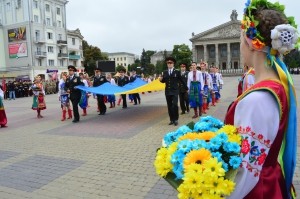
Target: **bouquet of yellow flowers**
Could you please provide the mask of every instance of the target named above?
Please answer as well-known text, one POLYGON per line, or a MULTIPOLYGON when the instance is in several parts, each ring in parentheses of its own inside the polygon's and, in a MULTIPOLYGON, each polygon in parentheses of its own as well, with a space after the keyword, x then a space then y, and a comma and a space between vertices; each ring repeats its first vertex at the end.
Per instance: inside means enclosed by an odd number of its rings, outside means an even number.
POLYGON ((233 180, 242 161, 240 156, 241 144, 241 138, 234 126, 225 124, 219 120, 210 116, 203 117, 196 123, 192 122, 186 125, 180 127, 174 132, 170 132, 165 135, 163 141, 163 146, 158 150, 154 164, 157 174, 166 179, 172 186, 178 190, 178 198, 183 199, 200 198, 211 199, 223 198, 230 195, 234 189, 235 185, 233 180))

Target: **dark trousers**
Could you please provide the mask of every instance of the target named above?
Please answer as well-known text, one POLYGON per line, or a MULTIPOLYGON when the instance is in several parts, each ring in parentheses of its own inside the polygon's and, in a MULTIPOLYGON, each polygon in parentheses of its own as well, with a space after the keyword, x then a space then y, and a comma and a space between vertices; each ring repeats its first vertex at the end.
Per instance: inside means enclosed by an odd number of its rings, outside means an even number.
POLYGON ((106 113, 106 106, 104 102, 104 95, 97 95, 97 100, 100 111, 100 113, 106 113))
POLYGON ((137 104, 137 101, 140 105, 140 101, 141 101, 139 93, 135 93, 131 95, 133 95, 134 104, 137 104))
POLYGON ((78 110, 78 103, 79 105, 80 98, 72 98, 71 100, 73 108, 74 120, 75 120, 79 121, 80 119, 79 113, 78 110))
POLYGON ((166 99, 168 108, 168 112, 170 120, 171 121, 177 121, 179 117, 178 108, 178 95, 166 95, 166 99))
POLYGON ((179 93, 180 105, 181 111, 184 112, 186 111, 189 112, 189 103, 188 94, 187 92, 181 93, 183 92, 179 93))
POLYGON ((126 94, 121 94, 123 103, 123 108, 127 108, 126 94))

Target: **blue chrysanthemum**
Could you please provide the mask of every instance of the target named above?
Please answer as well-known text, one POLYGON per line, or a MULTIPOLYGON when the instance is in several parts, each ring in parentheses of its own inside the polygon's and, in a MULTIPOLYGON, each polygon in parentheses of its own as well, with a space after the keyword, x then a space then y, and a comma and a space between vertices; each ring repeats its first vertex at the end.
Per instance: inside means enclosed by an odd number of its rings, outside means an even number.
POLYGON ((235 169, 239 168, 240 164, 241 164, 242 160, 240 157, 234 156, 230 156, 230 158, 229 163, 232 168, 235 169))
POLYGON ((257 29, 254 27, 249 27, 247 31, 246 32, 247 37, 251 39, 254 39, 256 37, 257 33, 257 29))
POLYGON ((180 141, 177 147, 178 149, 179 150, 180 150, 185 153, 190 151, 192 147, 192 142, 189 140, 182 140, 184 141, 180 141))
POLYGON ((210 125, 208 123, 202 122, 197 122, 194 126, 194 131, 202 132, 206 131, 210 131, 210 125))
POLYGON ((164 137, 164 141, 167 146, 168 146, 175 141, 175 132, 171 132, 167 133, 164 137))
POLYGON ((226 162, 222 161, 222 168, 226 171, 224 172, 228 172, 228 164, 226 162))
POLYGON ((221 146, 222 145, 222 141, 219 137, 215 137, 211 139, 209 143, 209 146, 212 151, 218 150, 221 146))
POLYGON ((197 139, 192 142, 193 149, 196 149, 197 150, 202 148, 209 149, 209 145, 203 140, 197 140, 197 139))
POLYGON ((222 162, 223 161, 222 158, 222 153, 218 152, 212 152, 212 156, 217 158, 218 160, 218 162, 222 162))
POLYGON ((228 138, 227 134, 223 133, 221 133, 216 136, 219 137, 221 139, 223 143, 227 142, 228 138))
POLYGON ((177 164, 179 165, 175 165, 173 168, 173 171, 176 176, 176 179, 182 179, 184 176, 184 172, 183 165, 181 164, 177 164))
POLYGON ((183 151, 179 150, 177 150, 173 155, 172 153, 171 162, 173 165, 180 164, 182 163, 184 158, 185 158, 185 153, 183 151))
POLYGON ((224 150, 229 153, 233 152, 234 153, 240 153, 241 148, 240 147, 237 143, 232 142, 228 142, 224 144, 223 147, 224 150))
POLYGON ((188 126, 184 125, 180 127, 177 129, 178 134, 179 133, 183 133, 181 134, 183 135, 189 132, 193 132, 192 131, 188 126))

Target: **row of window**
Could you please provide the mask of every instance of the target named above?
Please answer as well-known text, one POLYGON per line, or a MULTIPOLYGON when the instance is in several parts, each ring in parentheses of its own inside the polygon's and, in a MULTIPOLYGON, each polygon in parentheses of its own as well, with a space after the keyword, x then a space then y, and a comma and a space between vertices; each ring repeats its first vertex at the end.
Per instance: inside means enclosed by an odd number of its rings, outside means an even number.
MULTIPOLYGON (((52 26, 51 21, 51 19, 47 17, 45 21, 45 24, 48 26, 52 26)), ((34 21, 35 23, 39 23, 40 22, 39 17, 38 15, 34 15, 34 21)), ((62 22, 59 20, 57 20, 57 24, 53 24, 53 26, 62 27, 62 22)))
MULTIPOLYGON (((47 65, 48 66, 55 66, 55 61, 51 59, 49 59, 47 65)), ((64 60, 59 60, 59 66, 64 67, 62 66, 66 66, 66 64, 64 64, 64 60)), ((41 59, 38 59, 37 61, 37 65, 40 66, 44 65, 43 64, 41 59)))
MULTIPOLYGON (((36 9, 38 9, 39 5, 39 2, 36 0, 34 0, 33 3, 33 7, 36 9)), ((45 4, 45 10, 46 12, 50 12, 50 5, 49 4, 45 4)), ((61 15, 61 8, 57 7, 56 8, 56 13, 57 15, 61 15)))
MULTIPOLYGON (((239 51, 239 46, 237 45, 233 45, 231 51, 231 56, 234 57, 238 57, 240 52, 239 51)), ((223 57, 227 57, 227 47, 225 46, 221 46, 220 49, 220 56, 223 57)), ((213 48, 209 48, 209 58, 215 58, 216 54, 215 56, 215 48, 211 47, 213 48)))
POLYGON ((122 60, 126 61, 126 57, 123 58, 123 57, 118 58, 120 57, 116 58, 110 58, 111 62, 112 60, 115 61, 124 61, 122 60))

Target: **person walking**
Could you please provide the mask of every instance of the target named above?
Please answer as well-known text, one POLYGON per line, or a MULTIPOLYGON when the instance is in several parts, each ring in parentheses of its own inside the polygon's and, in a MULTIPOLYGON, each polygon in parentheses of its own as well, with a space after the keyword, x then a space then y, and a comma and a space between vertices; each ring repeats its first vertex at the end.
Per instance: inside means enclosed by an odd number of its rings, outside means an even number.
MULTIPOLYGON (((129 83, 129 80, 128 76, 125 76, 126 71, 125 68, 121 68, 119 71, 120 75, 118 79, 117 80, 117 85, 123 87, 125 85, 129 83)), ((123 104, 122 108, 125 109, 127 108, 126 94, 121 94, 121 99, 122 97, 123 104)))
MULTIPOLYGON (((167 64, 167 70, 164 71, 162 77, 159 79, 161 82, 166 84, 165 91, 165 95, 167 103, 168 108, 168 112, 170 120, 169 125, 173 125, 177 126, 178 124, 179 113, 178 110, 178 105, 179 85, 180 82, 183 85, 185 85, 184 79, 182 77, 179 71, 174 68, 176 61, 173 57, 168 57, 164 60, 167 64)), ((189 89, 185 86, 186 91, 189 89)))
POLYGON ((188 93, 186 89, 187 85, 188 73, 190 72, 186 71, 187 65, 186 63, 181 63, 180 66, 181 71, 181 75, 185 83, 184 85, 180 83, 179 102, 180 100, 181 115, 187 113, 185 112, 189 113, 189 102, 188 93))
MULTIPOLYGON (((93 83, 93 87, 97 87, 100 86, 105 83, 108 82, 106 78, 106 76, 101 74, 103 70, 98 67, 96 67, 95 70, 95 74, 93 83)), ((105 115, 107 109, 104 100, 104 95, 98 94, 97 95, 97 102, 99 109, 99 114, 97 115, 105 115)))
POLYGON ((35 77, 34 83, 31 87, 31 88, 33 92, 33 100, 32 109, 37 111, 37 118, 43 118, 43 116, 41 114, 41 110, 47 109, 46 108, 46 106, 44 98, 45 96, 45 92, 44 87, 43 85, 41 75, 40 77, 39 75, 35 77))
POLYGON ((61 121, 65 121, 66 120, 66 115, 68 110, 68 117, 67 119, 71 119, 72 117, 72 111, 70 107, 69 93, 66 92, 65 88, 65 84, 68 77, 67 78, 67 73, 63 72, 62 72, 60 76, 60 79, 58 85, 58 90, 59 100, 61 103, 62 113, 62 117, 61 121))
POLYGON ((68 68, 69 76, 66 80, 65 85, 65 89, 70 95, 70 99, 72 103, 73 110, 74 116, 73 123, 76 123, 80 121, 80 118, 78 110, 78 106, 81 96, 81 90, 80 90, 74 87, 81 85, 84 85, 79 76, 78 76, 74 73, 78 70, 72 65, 69 65, 68 68))

